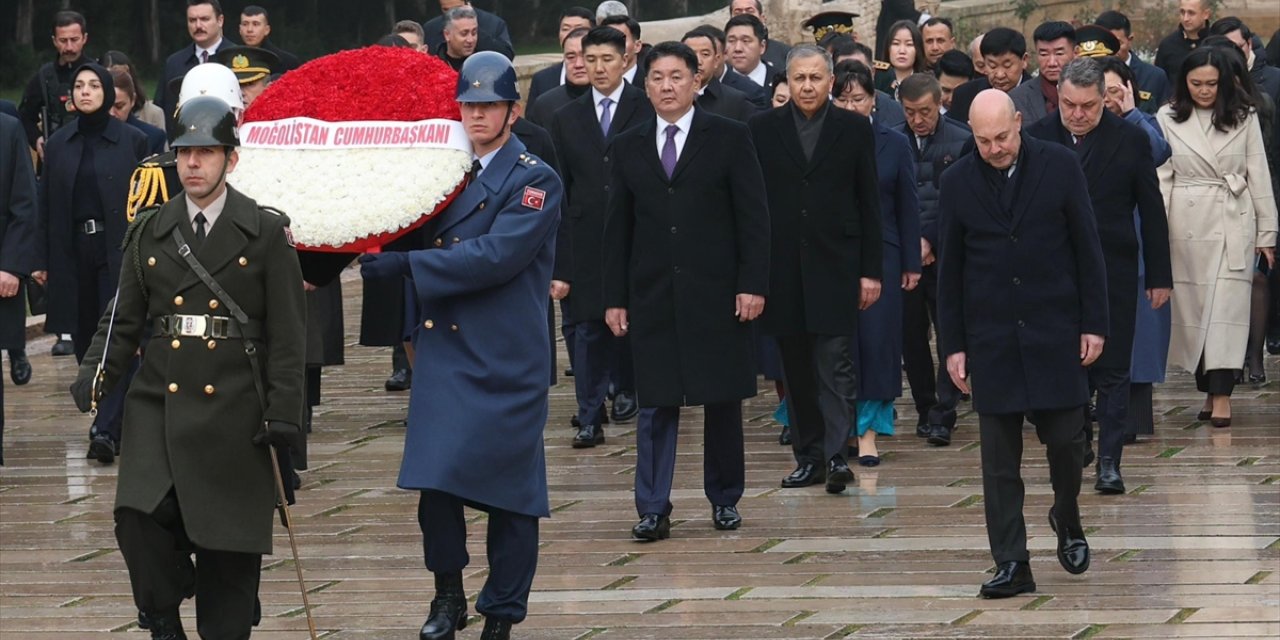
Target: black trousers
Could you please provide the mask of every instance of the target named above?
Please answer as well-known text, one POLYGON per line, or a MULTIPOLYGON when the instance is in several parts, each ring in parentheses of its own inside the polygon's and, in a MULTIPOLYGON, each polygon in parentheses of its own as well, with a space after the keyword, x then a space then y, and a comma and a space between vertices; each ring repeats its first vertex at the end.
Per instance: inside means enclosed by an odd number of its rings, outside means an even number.
MULTIPOLYGON (((1129 409, 1130 391, 1130 372, 1128 368, 1099 367, 1095 365, 1088 369, 1089 385, 1096 395, 1095 413, 1098 425, 1098 458, 1113 458, 1118 465, 1121 460, 1129 409)), ((1084 422, 1087 439, 1092 439, 1092 427, 1086 415, 1084 422)))
POLYGON ((979 414, 985 515, 991 552, 996 564, 1014 561, 1029 562, 1023 512, 1025 489, 1021 474, 1024 418, 1035 425, 1039 441, 1045 445, 1054 495, 1054 505, 1059 522, 1069 527, 1079 524, 1078 497, 1081 485, 1084 435, 1081 407, 1067 409, 1005 414, 979 414))
POLYGON ((934 353, 930 345, 930 332, 932 328, 936 334, 937 316, 937 264, 924 267, 919 285, 915 290, 903 292, 904 309, 903 320, 903 359, 905 372, 917 412, 919 425, 939 425, 953 428, 956 422, 956 410, 961 394, 950 378, 945 366, 945 358, 938 352, 938 366, 935 370, 934 353))
MULTIPOLYGON (((637 458, 635 486, 635 502, 638 515, 652 514, 670 515, 672 508, 670 497, 675 467, 680 407, 647 407, 640 410, 636 436, 637 458)), ((741 401, 704 405, 703 479, 705 495, 713 506, 735 506, 743 494, 745 482, 744 446, 741 401)))
POLYGON ((856 424, 857 369, 851 353, 853 337, 806 334, 779 336, 778 341, 787 392, 786 400, 792 423, 792 448, 798 464, 825 465, 831 458, 842 454, 852 425, 856 424))
POLYGON ((1129 393, 1129 406, 1126 418, 1126 435, 1136 436, 1141 435, 1154 435, 1153 387, 1152 383, 1131 383, 1129 393))
POLYGON ((1203 358, 1194 372, 1197 390, 1206 394, 1231 396, 1240 370, 1236 369, 1224 369, 1204 370, 1203 358))
POLYGON ((617 342, 611 331, 603 320, 577 322, 574 327, 574 337, 576 344, 573 363, 575 392, 578 406, 577 418, 582 425, 602 425, 604 406, 611 380, 611 370, 615 368, 617 342))
POLYGON ((127 508, 118 509, 114 512, 116 537, 128 569, 135 603, 138 609, 153 617, 176 616, 182 601, 194 594, 196 602, 198 633, 203 640, 239 640, 249 638, 254 618, 262 555, 256 554, 209 550, 196 547, 186 535, 176 493, 172 489, 151 514, 127 508))
MULTIPOLYGON (((476 608, 484 616, 519 624, 526 617, 528 600, 537 564, 539 518, 487 506, 488 522, 486 546, 489 569, 485 584, 480 593, 476 608)), ((426 568, 433 573, 461 572, 469 564, 470 558, 466 548, 466 526, 463 509, 464 501, 457 496, 443 492, 427 490, 421 492, 417 517, 423 534, 423 545, 426 568)))

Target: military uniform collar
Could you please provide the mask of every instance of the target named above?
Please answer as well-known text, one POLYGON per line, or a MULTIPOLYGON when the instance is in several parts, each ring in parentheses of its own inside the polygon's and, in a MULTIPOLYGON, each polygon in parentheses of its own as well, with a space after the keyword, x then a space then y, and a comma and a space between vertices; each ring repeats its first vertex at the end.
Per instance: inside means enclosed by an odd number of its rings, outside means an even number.
MULTIPOLYGON (((221 214, 247 235, 257 237, 261 231, 257 203, 228 184, 224 207, 221 214)), ((157 216, 153 231, 156 238, 164 238, 176 227, 185 224, 185 232, 192 232, 191 219, 188 214, 186 198, 173 198, 163 206, 157 216)))

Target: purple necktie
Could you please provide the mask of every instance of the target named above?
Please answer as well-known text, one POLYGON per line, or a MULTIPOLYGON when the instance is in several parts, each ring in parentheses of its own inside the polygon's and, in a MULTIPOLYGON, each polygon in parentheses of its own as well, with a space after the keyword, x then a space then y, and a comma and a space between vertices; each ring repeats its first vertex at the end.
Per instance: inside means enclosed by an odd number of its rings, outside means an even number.
POLYGON ((208 61, 209 55, 207 50, 202 50, 200 54, 202 63, 207 63, 208 61))
POLYGON ((602 109, 600 120, 600 125, 603 136, 608 136, 611 125, 611 115, 610 108, 613 102, 612 99, 606 97, 600 101, 602 109))
POLYGON ((675 137, 679 130, 677 125, 672 124, 667 126, 665 130, 666 136, 666 140, 661 153, 661 162, 666 174, 669 179, 673 176, 677 162, 677 152, 676 148, 675 137))

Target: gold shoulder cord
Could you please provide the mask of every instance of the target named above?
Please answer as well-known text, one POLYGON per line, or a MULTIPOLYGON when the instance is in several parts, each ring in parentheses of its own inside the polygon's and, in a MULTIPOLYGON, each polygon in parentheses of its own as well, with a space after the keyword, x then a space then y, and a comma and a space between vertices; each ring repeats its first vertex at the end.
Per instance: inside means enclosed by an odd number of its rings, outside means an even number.
POLYGON ((127 220, 132 223, 138 211, 142 209, 166 203, 170 198, 163 170, 157 164, 148 164, 137 167, 130 178, 130 193, 127 208, 127 220))

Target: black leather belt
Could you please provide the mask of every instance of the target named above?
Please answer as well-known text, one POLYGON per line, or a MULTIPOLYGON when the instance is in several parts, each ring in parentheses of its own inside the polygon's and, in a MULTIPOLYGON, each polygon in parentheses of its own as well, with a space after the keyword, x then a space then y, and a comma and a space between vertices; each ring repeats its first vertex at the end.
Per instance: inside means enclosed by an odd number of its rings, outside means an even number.
POLYGON ((103 222, 99 220, 90 220, 76 224, 77 230, 86 235, 93 235, 99 233, 105 232, 106 228, 103 222))
POLYGON ((154 318, 154 335, 165 337, 197 337, 203 339, 227 339, 232 338, 258 340, 262 339, 261 323, 251 320, 243 325, 232 318, 225 316, 172 314, 154 318))

